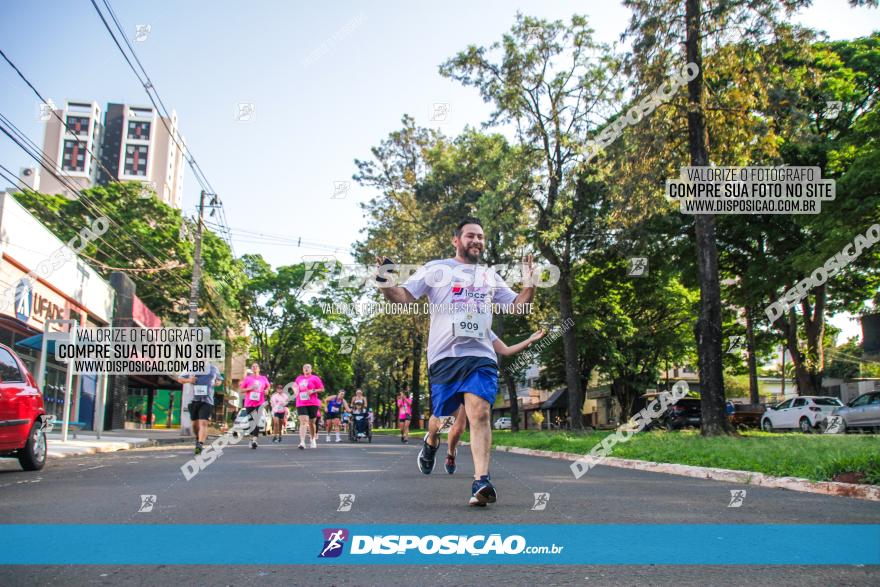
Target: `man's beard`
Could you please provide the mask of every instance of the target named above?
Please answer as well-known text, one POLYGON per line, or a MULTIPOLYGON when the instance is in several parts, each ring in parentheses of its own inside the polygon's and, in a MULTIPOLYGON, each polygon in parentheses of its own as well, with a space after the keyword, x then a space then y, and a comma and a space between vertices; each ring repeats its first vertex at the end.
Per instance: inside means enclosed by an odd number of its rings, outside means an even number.
POLYGON ((479 262, 482 254, 482 248, 476 247, 478 249, 476 253, 471 252, 471 247, 461 247, 458 252, 459 256, 466 259, 470 262, 475 264, 479 262))

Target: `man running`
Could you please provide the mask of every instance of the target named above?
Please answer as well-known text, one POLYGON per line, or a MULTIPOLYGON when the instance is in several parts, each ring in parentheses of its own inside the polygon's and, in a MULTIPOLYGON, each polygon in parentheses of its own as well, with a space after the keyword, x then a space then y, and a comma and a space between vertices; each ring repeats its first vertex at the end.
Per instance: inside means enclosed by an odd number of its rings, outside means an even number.
MULTIPOLYGON (((448 433, 448 446, 445 464, 445 469, 448 474, 454 474, 456 469, 456 450, 458 443, 465 428, 465 423, 464 406, 460 407, 448 433)), ((509 356, 517 353, 527 348, 542 338, 545 334, 545 330, 538 330, 531 335, 528 339, 510 346, 507 345, 491 331, 489 333, 490 340, 492 341, 493 348, 498 356, 509 356)))
POLYGON ((208 430, 208 422, 214 412, 214 388, 222 382, 222 377, 217 367, 213 364, 209 364, 206 372, 195 374, 189 373, 183 374, 177 380, 180 384, 193 384, 193 398, 187 407, 192 422, 194 434, 196 438, 195 445, 195 455, 201 454, 208 430))
POLYGON ((396 402, 398 409, 398 417, 400 434, 401 434, 401 443, 408 443, 409 437, 409 429, 411 414, 412 396, 407 396, 406 392, 401 390, 398 395, 396 402))
MULTIPOLYGON (((491 303, 524 304, 531 302, 535 289, 532 283, 532 259, 530 254, 523 262, 522 275, 525 286, 519 294, 512 291, 492 269, 478 265, 485 246, 484 233, 479 219, 469 217, 460 221, 453 233, 452 243, 456 253, 454 258, 428 262, 401 286, 379 287, 386 299, 394 303, 412 303, 426 294, 432 306, 428 348, 429 381, 431 387, 432 413, 423 445, 418 457, 419 470, 424 474, 431 474, 440 442, 439 431, 445 417, 455 415, 463 404, 471 429, 471 448, 475 469, 469 505, 484 506, 497 500, 497 494, 489 475, 491 436, 491 408, 498 390, 498 366, 489 336, 492 320, 491 303)), ((383 260, 378 259, 381 281, 383 260)))
POLYGON ((331 431, 335 431, 335 436, 336 442, 341 442, 340 431, 341 414, 349 409, 348 405, 345 399, 345 390, 340 390, 336 395, 328 399, 327 404, 325 422, 326 420, 326 441, 330 443, 330 437, 331 431))
POLYGON ((257 440, 260 426, 258 418, 262 420, 262 407, 266 400, 266 393, 270 385, 268 379, 264 376, 260 374, 260 365, 256 362, 251 365, 251 374, 245 377, 240 384, 240 389, 244 392, 245 396, 243 405, 250 420, 251 436, 251 448, 256 449, 258 445, 257 440))
POLYGON ((276 384, 275 391, 270 398, 270 402, 272 410, 273 434, 273 443, 282 443, 282 432, 286 416, 285 410, 290 399, 289 395, 284 390, 284 386, 280 384, 276 384))
POLYGON ((296 395, 296 405, 299 418, 300 440, 299 449, 306 449, 306 434, 310 434, 310 448, 317 449, 317 427, 316 423, 318 411, 321 401, 317 395, 324 392, 324 385, 321 379, 312 373, 312 366, 308 364, 303 364, 303 374, 297 377, 294 383, 294 388, 296 395))

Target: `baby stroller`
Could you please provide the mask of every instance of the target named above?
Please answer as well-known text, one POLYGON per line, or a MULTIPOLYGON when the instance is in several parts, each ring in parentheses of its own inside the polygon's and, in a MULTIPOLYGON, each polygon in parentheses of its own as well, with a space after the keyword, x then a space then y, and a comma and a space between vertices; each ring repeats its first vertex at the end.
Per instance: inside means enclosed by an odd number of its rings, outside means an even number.
POLYGON ((349 440, 353 442, 358 442, 362 438, 366 438, 371 444, 372 440, 372 428, 369 421, 369 415, 365 412, 353 412, 351 418, 349 425, 349 440))

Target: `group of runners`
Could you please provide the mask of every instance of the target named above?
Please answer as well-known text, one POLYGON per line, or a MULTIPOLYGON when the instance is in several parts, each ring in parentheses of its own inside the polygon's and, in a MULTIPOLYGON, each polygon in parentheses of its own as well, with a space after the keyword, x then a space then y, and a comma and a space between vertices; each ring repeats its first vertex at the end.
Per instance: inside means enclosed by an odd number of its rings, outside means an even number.
MULTIPOLYGON (((350 403, 346 400, 346 393, 344 389, 326 398, 326 406, 320 396, 326 392, 322 379, 313 372, 312 364, 303 365, 302 374, 286 386, 276 383, 274 392, 267 399, 267 392, 270 386, 268 379, 261 373, 258 362, 251 365, 251 373, 240 382, 240 389, 244 396, 244 407, 250 422, 251 448, 257 449, 259 430, 259 413, 254 414, 268 403, 272 416, 273 443, 282 443, 284 423, 289 413, 288 404, 294 400, 297 412, 300 443, 298 449, 316 448, 319 434, 319 421, 323 420, 327 443, 331 441, 331 434, 335 434, 335 442, 341 442, 340 434, 349 415, 373 416, 368 411, 367 399, 362 390, 357 389, 350 403)), ((364 436, 365 432, 357 431, 358 436, 364 436)))
MULTIPOLYGON (((417 460, 418 470, 427 476, 433 472, 441 441, 440 430, 449 428, 445 465, 447 474, 455 474, 457 447, 466 424, 470 424, 470 444, 474 467, 469 505, 482 506, 496 502, 498 493, 490 478, 491 409, 498 391, 498 356, 517 353, 540 339, 545 334, 541 329, 522 342, 508 346, 492 332, 493 304, 529 307, 535 292, 532 255, 525 256, 521 267, 523 287, 519 293, 514 292, 492 268, 479 264, 486 244, 481 221, 470 216, 460 221, 451 234, 455 257, 428 262, 400 285, 389 285, 387 277, 392 260, 377 258, 378 270, 376 280, 382 295, 391 303, 412 304, 425 295, 431 304, 430 326, 427 353, 428 372, 431 400, 431 417, 417 460)), ((323 381, 312 372, 312 365, 305 364, 301 375, 288 386, 277 386, 269 401, 275 422, 273 442, 281 442, 281 423, 292 394, 295 399, 299 423, 300 449, 317 447, 317 418, 323 402, 319 396, 325 392, 323 381)), ((347 401, 343 390, 327 399, 325 425, 328 442, 333 431, 338 442, 342 414, 367 412, 367 399, 359 389, 351 400, 347 401)), ((245 409, 250 419, 265 404, 269 382, 255 363, 251 373, 241 383, 245 409)), ((189 405, 197 435, 196 453, 200 452, 207 430, 207 419, 211 409, 203 406, 211 392, 189 405)), ((401 442, 408 442, 413 398, 402 391, 396 401, 401 442)), ((187 375, 185 381, 211 389, 220 373, 187 375)), ((251 448, 257 448, 257 429, 252 425, 251 448)))

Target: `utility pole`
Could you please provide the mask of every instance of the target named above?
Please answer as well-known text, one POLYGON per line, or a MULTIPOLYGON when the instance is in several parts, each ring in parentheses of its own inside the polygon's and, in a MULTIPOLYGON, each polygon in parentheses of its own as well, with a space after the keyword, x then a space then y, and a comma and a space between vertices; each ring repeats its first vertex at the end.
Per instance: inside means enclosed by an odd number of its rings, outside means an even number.
MULTIPOLYGON (((198 315, 198 304, 201 273, 201 248, 203 225, 204 203, 207 194, 203 189, 200 194, 195 242, 194 259, 189 306, 188 327, 192 328, 196 326, 198 315)), ((188 436, 192 433, 190 416, 186 411, 186 407, 191 399, 191 384, 183 384, 182 389, 180 424, 180 436, 188 436)))
POLYGON ((203 219, 205 198, 207 194, 203 189, 200 194, 200 201, 199 205, 195 241, 194 262, 190 296, 188 325, 191 329, 196 326, 198 314, 198 303, 201 272, 201 246, 203 226, 203 219))

